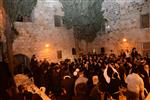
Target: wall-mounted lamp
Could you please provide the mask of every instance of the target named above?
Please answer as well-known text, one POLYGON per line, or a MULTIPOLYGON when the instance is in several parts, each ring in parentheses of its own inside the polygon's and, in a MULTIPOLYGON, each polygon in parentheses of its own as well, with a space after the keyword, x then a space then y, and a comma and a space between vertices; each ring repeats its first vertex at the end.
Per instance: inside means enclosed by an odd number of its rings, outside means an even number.
POLYGON ((122 41, 125 42, 128 40, 125 38, 124 37, 122 41))
POLYGON ((49 46, 49 44, 46 44, 45 47, 48 48, 49 46))

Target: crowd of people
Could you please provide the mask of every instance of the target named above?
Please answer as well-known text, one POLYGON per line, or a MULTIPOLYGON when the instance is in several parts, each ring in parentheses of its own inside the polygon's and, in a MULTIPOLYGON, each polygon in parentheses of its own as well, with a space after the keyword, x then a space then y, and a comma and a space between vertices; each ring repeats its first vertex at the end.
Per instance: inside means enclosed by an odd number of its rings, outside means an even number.
MULTIPOLYGON (((65 60, 58 63, 49 62, 45 59, 42 61, 38 61, 35 54, 32 56, 29 69, 28 70, 24 70, 23 74, 25 74, 29 76, 34 78, 34 84, 38 87, 40 88, 41 86, 46 88, 46 92, 45 93, 53 100, 113 100, 111 99, 119 100, 120 96, 120 95, 124 95, 127 99, 128 100, 144 100, 150 91, 150 58, 148 57, 142 57, 136 50, 136 48, 133 48, 131 52, 127 51, 121 51, 120 56, 116 56, 113 52, 109 55, 103 54, 91 54, 83 55, 73 61, 69 59, 65 59, 65 60)), ((29 93, 25 93, 29 95, 25 95, 26 100, 38 100, 37 98, 33 99, 32 95, 29 93)), ((19 89, 22 94, 23 91, 23 87, 19 89)), ((40 100, 40 96, 39 99, 40 100)))

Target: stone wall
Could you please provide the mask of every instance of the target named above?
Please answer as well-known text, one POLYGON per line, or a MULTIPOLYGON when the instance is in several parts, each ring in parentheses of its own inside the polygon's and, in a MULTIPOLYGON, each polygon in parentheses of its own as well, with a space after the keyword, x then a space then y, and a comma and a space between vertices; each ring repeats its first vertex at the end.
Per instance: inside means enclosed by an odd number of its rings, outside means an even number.
POLYGON ((107 31, 105 32, 110 32, 100 36, 98 36, 93 43, 90 44, 89 49, 90 50, 94 49, 94 48, 99 52, 101 47, 104 47, 107 54, 108 53, 112 50, 117 54, 119 54, 120 50, 123 49, 127 49, 131 50, 134 47, 136 47, 138 51, 142 54, 143 50, 142 51, 142 46, 143 42, 149 42, 150 40, 150 28, 146 28, 142 29, 141 26, 140 21, 141 23, 140 15, 150 13, 149 6, 150 8, 150 1, 148 0, 146 2, 143 0, 104 0, 103 4, 104 16, 107 20, 107 25, 109 25, 109 28, 105 30, 107 31), (125 38, 128 40, 125 42, 123 42, 124 37, 125 38))
POLYGON ((33 21, 34 22, 16 22, 16 25, 17 29, 20 33, 18 37, 17 36, 14 42, 13 47, 14 54, 24 54, 30 57, 34 54, 36 54, 39 59, 39 60, 43 60, 45 58, 49 60, 50 61, 58 61, 57 55, 57 51, 62 50, 62 59, 70 58, 71 60, 73 57, 72 53, 72 49, 74 46, 74 39, 72 30, 68 30, 63 27, 55 27, 54 22, 54 15, 58 15, 63 16, 63 12, 61 10, 61 5, 59 2, 59 0, 38 0, 38 2, 36 6, 32 15, 33 21))
MULTIPOLYGON (((38 2, 32 14, 32 22, 16 22, 16 26, 19 32, 20 32, 19 36, 15 39, 13 46, 14 54, 24 54, 30 57, 34 54, 36 54, 40 60, 41 59, 46 58, 52 61, 58 61, 57 56, 57 52, 58 50, 62 50, 62 55, 63 59, 68 58, 73 58, 72 52, 72 48, 75 47, 74 39, 72 30, 68 30, 63 27, 55 27, 54 22, 54 15, 56 15, 63 16, 64 12, 61 9, 62 6, 59 0, 38 0, 38 2), (47 43, 48 47, 45 46, 47 43)), ((145 42, 150 41, 150 30, 149 28, 141 29, 140 26, 140 15, 143 14, 150 13, 149 6, 150 8, 150 1, 145 2, 143 2, 147 0, 104 0, 103 7, 104 12, 104 16, 107 20, 107 27, 106 31, 107 33, 101 36, 98 36, 93 42, 88 44, 88 48, 87 46, 85 42, 86 41, 81 41, 80 45, 80 49, 84 52, 88 51, 92 51, 95 48, 96 52, 100 52, 100 48, 104 47, 105 48, 105 52, 108 53, 112 50, 117 54, 119 54, 120 50, 123 49, 127 49, 131 50, 135 46, 141 54, 142 52, 142 43, 145 42), (123 42, 123 38, 125 38, 128 40, 125 42, 123 42)))

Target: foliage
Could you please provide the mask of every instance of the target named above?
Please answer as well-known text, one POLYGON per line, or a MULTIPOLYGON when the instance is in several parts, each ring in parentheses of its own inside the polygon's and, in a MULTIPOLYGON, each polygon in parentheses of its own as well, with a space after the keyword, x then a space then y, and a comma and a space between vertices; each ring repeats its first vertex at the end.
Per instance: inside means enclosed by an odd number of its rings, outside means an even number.
POLYGON ((74 35, 76 39, 82 40, 82 39, 86 41, 87 42, 92 42, 95 38, 97 35, 97 33, 104 33, 105 27, 105 21, 103 17, 103 12, 101 11, 102 5, 103 0, 60 0, 61 4, 62 2, 64 13, 64 24, 69 28, 73 28, 74 30, 74 35))
POLYGON ((37 0, 6 0, 4 1, 5 5, 5 9, 7 14, 9 15, 11 22, 12 23, 16 20, 18 16, 30 16, 32 12, 32 11, 34 8, 37 2, 37 0))
MULTIPOLYGON (((19 33, 16 29, 14 23, 19 16, 30 16, 37 2, 37 0, 4 0, 4 7, 6 14, 10 17, 6 20, 9 20, 10 25, 11 29, 11 33, 9 33, 9 36, 12 42, 13 42, 14 39, 16 35, 20 34, 19 33)), ((8 34, 8 33, 4 33, 7 34, 8 34)))
POLYGON ((14 23, 16 20, 18 16, 29 16, 31 13, 37 2, 37 0, 2 0, 3 12, 4 10, 4 15, 3 15, 5 19, 4 28, 4 32, 6 39, 6 45, 7 49, 6 49, 8 61, 9 62, 8 65, 9 63, 9 68, 13 74, 14 63, 13 62, 13 54, 12 47, 14 38, 17 33, 18 33, 14 25, 14 23))

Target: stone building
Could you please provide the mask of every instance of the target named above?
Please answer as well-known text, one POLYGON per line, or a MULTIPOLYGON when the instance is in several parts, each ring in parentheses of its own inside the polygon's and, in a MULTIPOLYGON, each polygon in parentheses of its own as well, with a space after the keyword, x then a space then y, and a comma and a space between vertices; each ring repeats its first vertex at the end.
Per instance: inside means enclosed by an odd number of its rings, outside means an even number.
MULTIPOLYGON (((73 30, 67 30, 63 25, 62 16, 63 18, 64 13, 62 10, 62 6, 59 0, 38 0, 37 4, 31 16, 23 17, 24 18, 20 21, 16 21, 16 27, 20 34, 17 36, 13 44, 13 47, 14 55, 21 54, 28 56, 29 58, 34 54, 38 55, 39 60, 43 60, 45 58, 49 60, 50 61, 57 61, 62 59, 69 58, 73 59, 74 56, 72 54, 72 48, 75 48, 75 40, 73 34, 73 30)), ((106 32, 104 35, 98 36, 97 37, 93 42, 88 44, 88 48, 86 47, 86 43, 82 40, 80 44, 80 46, 83 51, 87 51, 87 48, 90 52, 94 49, 97 53, 101 52, 101 48, 104 48, 105 52, 108 53, 112 50, 118 55, 121 49, 127 50, 126 49, 130 50, 134 47, 136 47, 138 51, 142 54, 146 55, 146 54, 150 49, 150 20, 149 16, 150 12, 149 6, 150 8, 150 0, 104 0, 102 7, 103 7, 104 15, 105 19, 107 20, 106 25, 106 32)), ((0 12, 0 19, 2 19, 1 13, 1 9, 0 12)), ((0 20, 0 25, 2 25, 2 20, 0 20)))
POLYGON ((94 47, 99 53, 101 47, 102 48, 104 47, 106 53, 109 53, 111 49, 112 50, 118 55, 121 49, 127 50, 126 49, 130 50, 134 47, 136 47, 139 52, 140 53, 144 55, 150 50, 150 16, 149 18, 150 12, 150 0, 104 0, 103 5, 104 16, 107 21, 106 24, 106 34, 97 37, 93 43, 91 43, 89 49, 91 49, 91 51, 94 47))
POLYGON ((59 0, 38 0, 37 4, 31 16, 25 17, 24 16, 22 22, 18 21, 15 23, 16 27, 20 34, 16 38, 13 44, 13 47, 14 55, 18 54, 22 54, 27 56, 30 57, 34 54, 37 55, 37 56, 39 60, 43 60, 45 58, 49 60, 50 61, 57 61, 59 60, 68 58, 71 59, 73 58, 72 52, 72 48, 74 48, 74 39, 72 30, 67 30, 67 29, 63 27, 62 17, 64 13, 62 10, 62 6, 59 0))

